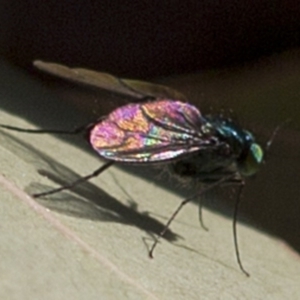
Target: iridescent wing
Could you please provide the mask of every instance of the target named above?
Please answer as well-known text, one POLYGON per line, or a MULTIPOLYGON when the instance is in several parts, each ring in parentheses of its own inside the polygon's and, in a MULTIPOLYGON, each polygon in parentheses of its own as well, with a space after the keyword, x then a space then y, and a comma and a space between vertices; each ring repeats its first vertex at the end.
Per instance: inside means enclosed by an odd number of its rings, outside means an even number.
POLYGON ((119 108, 114 111, 105 119, 93 127, 90 133, 90 143, 100 156, 110 160, 135 163, 156 163, 174 159, 182 155, 213 147, 212 135, 207 132, 202 132, 206 121, 201 115, 198 109, 190 104, 168 99, 157 99, 159 100, 138 104, 129 104, 119 108))
POLYGON ((122 79, 109 74, 81 68, 70 68, 64 65, 36 60, 33 64, 36 67, 41 70, 51 74, 68 80, 74 82, 83 84, 92 87, 100 88, 109 91, 122 95, 131 97, 137 99, 142 99, 146 96, 157 98, 165 98, 176 99, 186 101, 186 97, 179 92, 171 88, 161 85, 136 80, 122 79))

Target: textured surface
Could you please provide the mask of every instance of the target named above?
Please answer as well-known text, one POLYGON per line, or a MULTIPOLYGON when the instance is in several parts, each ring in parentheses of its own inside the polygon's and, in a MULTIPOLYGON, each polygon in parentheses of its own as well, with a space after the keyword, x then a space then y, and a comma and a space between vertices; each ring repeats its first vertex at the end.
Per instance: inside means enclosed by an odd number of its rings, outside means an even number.
MULTIPOLYGON (((1 194, 0 209, 1 228, 0 243, 0 299, 200 299, 300 299, 299 276, 300 261, 298 253, 289 248, 288 243, 297 249, 300 208, 299 203, 299 131, 286 128, 274 143, 270 160, 254 182, 249 182, 244 193, 243 214, 254 221, 248 226, 239 223, 238 231, 242 260, 251 277, 247 279, 238 269, 233 251, 231 222, 226 204, 208 204, 210 210, 204 210, 204 217, 210 232, 203 231, 199 225, 197 207, 194 203, 187 206, 172 225, 172 230, 158 246, 151 261, 147 256, 147 248, 153 235, 158 233, 181 199, 192 192, 175 186, 176 182, 162 180, 147 169, 137 169, 132 173, 113 167, 91 182, 83 184, 70 192, 59 193, 46 199, 34 200, 24 193, 47 189, 75 179, 97 168, 101 162, 93 153, 68 142, 74 137, 60 138, 49 135, 31 135, 1 130, 0 135, 0 156, 1 160, 0 183, 1 194), (261 224, 262 231, 255 230, 254 222, 261 224), (267 235, 264 231, 272 231, 278 238, 267 235)), ((51 120, 62 120, 70 129, 75 123, 76 111, 24 76, 3 66, 0 77, 2 110, 0 118, 1 123, 32 128, 40 124, 51 126, 51 120), (28 122, 24 116, 34 116, 28 122), (56 113, 51 113, 54 106, 56 113)), ((275 120, 276 114, 285 107, 295 114, 296 104, 290 103, 300 84, 294 84, 297 78, 281 71, 285 85, 281 87, 284 99, 281 109, 279 102, 273 99, 278 107, 274 110, 269 107, 269 116, 262 109, 264 95, 267 102, 271 87, 265 92, 257 87, 259 98, 253 96, 251 108, 248 100, 244 105, 246 116, 253 109, 249 116, 256 116, 254 122, 275 120), (293 93, 287 94, 285 89, 290 90, 289 81, 295 88, 293 93)), ((233 98, 238 94, 246 94, 237 83, 245 76, 245 81, 249 83, 248 73, 238 72, 238 78, 234 74, 217 89, 221 93, 226 86, 233 98)), ((183 81, 195 98, 200 94, 198 81, 178 79, 172 83, 179 88, 183 81)), ((268 70, 256 71, 257 82, 262 82, 260 75, 268 76, 268 70)), ((213 93, 208 88, 205 95, 213 98, 213 93)), ((268 138, 269 132, 261 131, 268 138)), ((265 128, 272 130, 273 125, 265 128)))

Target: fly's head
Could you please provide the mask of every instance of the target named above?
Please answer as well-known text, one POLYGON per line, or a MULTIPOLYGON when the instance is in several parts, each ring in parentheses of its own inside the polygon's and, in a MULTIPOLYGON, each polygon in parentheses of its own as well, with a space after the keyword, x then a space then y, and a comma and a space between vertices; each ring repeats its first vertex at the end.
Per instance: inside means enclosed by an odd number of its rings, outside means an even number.
POLYGON ((216 130, 216 134, 221 142, 226 143, 229 147, 232 154, 235 158, 235 162, 237 170, 241 175, 246 177, 254 175, 259 169, 263 161, 264 155, 262 148, 255 140, 254 136, 248 131, 241 128, 237 123, 232 120, 228 118, 218 117, 210 117, 209 121, 213 126, 216 130))

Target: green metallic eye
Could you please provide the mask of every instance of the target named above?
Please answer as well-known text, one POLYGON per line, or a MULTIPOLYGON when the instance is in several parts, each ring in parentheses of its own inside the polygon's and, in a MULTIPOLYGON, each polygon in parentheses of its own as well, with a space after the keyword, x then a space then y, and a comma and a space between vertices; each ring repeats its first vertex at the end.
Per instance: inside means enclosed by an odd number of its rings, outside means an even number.
POLYGON ((263 160, 263 152, 262 148, 258 145, 259 144, 253 143, 250 148, 250 152, 252 153, 253 157, 255 160, 257 164, 261 164, 263 160))
POLYGON ((238 166, 241 174, 244 176, 251 176, 255 174, 258 171, 261 164, 263 160, 263 151, 261 147, 257 144, 253 143, 250 148, 248 154, 242 162, 240 162, 238 166))

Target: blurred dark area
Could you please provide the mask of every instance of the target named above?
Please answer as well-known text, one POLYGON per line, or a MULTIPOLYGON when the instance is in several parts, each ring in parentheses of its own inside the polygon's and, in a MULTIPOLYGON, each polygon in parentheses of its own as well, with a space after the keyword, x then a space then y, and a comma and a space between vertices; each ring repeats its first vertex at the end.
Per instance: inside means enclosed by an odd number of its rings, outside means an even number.
POLYGON ((278 52, 299 46, 300 18, 300 2, 292 0, 270 1, 263 0, 249 1, 200 1, 196 0, 180 1, 146 1, 136 2, 78 0, 74 1, 58 1, 54 0, 42 1, 3 1, 0 13, 1 24, 0 31, 0 55, 15 65, 31 70, 33 60, 38 59, 56 62, 71 66, 77 66, 109 72, 124 77, 145 78, 192 72, 207 69, 236 65, 278 52))

